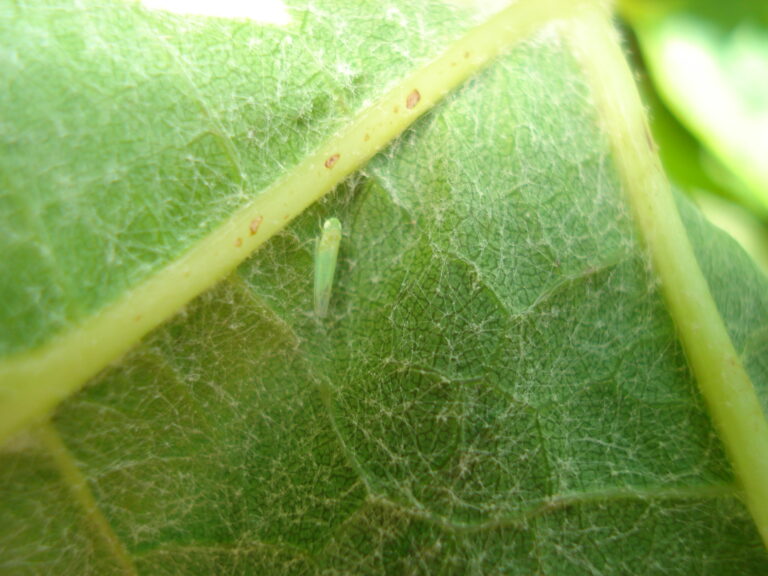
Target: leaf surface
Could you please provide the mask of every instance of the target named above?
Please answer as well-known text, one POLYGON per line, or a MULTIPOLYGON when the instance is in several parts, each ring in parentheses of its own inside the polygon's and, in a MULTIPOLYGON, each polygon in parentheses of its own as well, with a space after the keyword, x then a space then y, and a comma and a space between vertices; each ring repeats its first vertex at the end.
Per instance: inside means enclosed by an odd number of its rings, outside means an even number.
MULTIPOLYGON (((204 295, 60 407, 50 424, 19 434, 4 445, 0 470, 0 570, 10 573, 213 573, 272 574, 410 573, 525 574, 764 574, 768 568, 767 556, 702 402, 655 275, 648 264, 590 88, 567 40, 568 21, 542 30, 456 91, 326 200, 307 211, 213 291, 204 295), (323 219, 339 217, 344 233, 328 316, 320 321, 313 313, 312 253, 323 219)), ((291 164, 277 157, 282 144, 293 163, 345 121, 335 102, 327 115, 305 116, 300 129, 254 103, 264 121, 242 119, 238 96, 254 87, 216 59, 215 45, 236 56, 243 45, 210 40, 253 25, 185 16, 180 22, 205 31, 180 37, 175 27, 156 42, 190 42, 181 53, 201 70, 187 73, 203 95, 204 118, 217 118, 227 147, 238 151, 237 172, 229 173, 218 144, 198 158, 216 195, 183 207, 190 220, 213 226, 243 200, 245 182, 269 183, 269 169, 291 164), (245 124, 270 132, 269 147, 251 150, 245 124)), ((735 243, 703 222, 683 199, 681 213, 723 320, 763 405, 768 408, 768 300, 765 279, 735 243)), ((302 27, 301 54, 318 54, 310 38, 360 37, 362 49, 339 54, 378 54, 360 82, 375 87, 410 70, 415 52, 392 49, 423 41, 421 53, 437 54, 470 20, 433 5, 408 12, 401 43, 387 29, 374 34, 339 7, 332 24, 310 12, 302 27), (385 44, 394 54, 376 53, 385 44)), ((328 101, 326 86, 302 66, 276 58, 275 86, 291 81, 305 100, 286 90, 284 117, 299 118, 302 102, 328 101)), ((136 194, 149 199, 116 210, 108 201, 87 203, 95 222, 142 211, 152 199, 166 207, 155 171, 149 179, 137 175, 136 194)), ((168 235, 164 256, 145 260, 129 251, 134 276, 120 284, 89 271, 117 293, 203 235, 168 235)), ((129 106, 120 111, 153 127, 174 122, 184 106, 149 115, 129 106)), ((13 336, 6 349, 31 345, 42 332, 13 336)), ((350 86, 350 108, 361 106, 370 91, 350 86)), ((134 6, 118 4, 142 26, 152 18, 134 6)), ((168 143, 169 164, 183 162, 189 141, 178 152, 168 143)), ((164 170, 167 163, 151 155, 133 162, 164 170)), ((62 159, 62 171, 73 178, 78 165, 62 159)), ((110 22, 126 24, 126 14, 104 12, 110 22)), ((88 243, 76 241, 69 250, 86 254, 88 243)), ((169 100, 189 96, 186 83, 169 100)), ((161 235, 168 221, 147 225, 161 235)), ((168 179, 176 185, 186 164, 168 179)), ((60 188, 64 198, 81 187, 60 188)))

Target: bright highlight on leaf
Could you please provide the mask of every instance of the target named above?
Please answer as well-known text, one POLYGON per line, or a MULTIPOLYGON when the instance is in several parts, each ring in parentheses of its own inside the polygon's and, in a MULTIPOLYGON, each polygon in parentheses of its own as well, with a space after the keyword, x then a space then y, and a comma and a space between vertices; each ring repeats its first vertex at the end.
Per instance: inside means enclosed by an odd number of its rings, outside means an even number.
POLYGON ((341 236, 341 222, 336 218, 330 218, 324 223, 321 237, 317 241, 315 252, 314 287, 314 306, 315 314, 320 318, 326 317, 331 294, 341 236))
POLYGON ((143 4, 149 8, 169 11, 181 14, 190 14, 228 18, 245 18, 268 24, 285 25, 289 24, 291 19, 282 0, 262 0, 258 2, 244 2, 239 0, 143 0, 143 4))

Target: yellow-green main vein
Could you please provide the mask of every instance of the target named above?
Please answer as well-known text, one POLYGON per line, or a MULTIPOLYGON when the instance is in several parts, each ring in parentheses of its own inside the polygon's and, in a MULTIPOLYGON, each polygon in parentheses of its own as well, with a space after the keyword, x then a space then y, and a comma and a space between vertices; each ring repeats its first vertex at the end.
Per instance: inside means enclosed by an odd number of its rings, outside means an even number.
POLYGON ((591 85, 604 129, 609 136, 622 185, 627 195, 655 270, 659 277, 666 302, 700 389, 745 495, 745 500, 764 542, 768 548, 768 424, 753 386, 738 356, 700 268, 679 215, 648 128, 644 110, 631 73, 606 15, 591 9, 573 22, 570 30, 575 50, 581 55, 581 63, 591 85))
POLYGON ((346 128, 329 139, 313 154, 306 158, 180 257, 72 330, 56 337, 41 347, 3 360, 0 364, 0 442, 32 422, 43 418, 61 401, 79 389, 88 379, 136 345, 141 338, 159 325, 196 296, 222 279, 250 254, 310 205, 361 166, 443 97, 509 47, 524 39, 550 20, 565 18, 590 0, 520 0, 471 30, 436 60, 405 78, 393 89, 350 121, 346 128))

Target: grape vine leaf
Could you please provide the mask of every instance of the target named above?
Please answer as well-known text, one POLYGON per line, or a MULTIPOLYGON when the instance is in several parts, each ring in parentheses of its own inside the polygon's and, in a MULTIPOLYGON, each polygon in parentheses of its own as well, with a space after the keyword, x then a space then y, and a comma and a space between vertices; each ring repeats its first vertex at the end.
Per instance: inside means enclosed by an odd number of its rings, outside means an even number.
MULTIPOLYGON (((305 212, 218 286, 198 299, 58 408, 52 420, 11 437, 0 452, 0 571, 7 573, 288 574, 453 573, 480 574, 764 574, 768 559, 704 406, 617 176, 614 160, 564 21, 539 31, 454 92, 329 197, 305 212), (312 251, 323 220, 332 215, 343 221, 344 234, 328 317, 315 318, 312 302, 312 251)), ((174 17, 119 3, 89 10, 25 9, 14 34, 47 48, 14 70, 7 49, 2 73, 27 79, 27 89, 50 97, 21 101, 18 82, 2 102, 20 108, 13 121, 31 128, 5 140, 3 175, 5 230, 24 231, 36 241, 23 243, 19 232, 1 235, 11 255, 2 268, 5 317, 4 354, 39 345, 49 333, 81 320, 168 262, 316 146, 381 89, 436 53, 477 21, 437 4, 362 4, 351 8, 330 2, 302 13, 300 35, 239 20, 174 17), (152 59, 130 49, 138 33, 155 49, 152 59), (262 65, 265 71, 255 79, 233 73, 262 65), (88 112, 89 128, 74 133, 75 118, 88 112), (109 79, 108 105, 83 98, 101 94, 109 79), (57 63, 57 76, 46 81, 40 72, 57 63), (41 290, 50 277, 61 279, 54 290, 41 290), (261 85, 263 100, 243 96, 261 85), (252 50, 274 58, 263 65, 252 50), (63 147, 50 130, 69 137, 63 147)), ((767 408, 768 293, 765 278, 734 242, 704 222, 682 198, 680 212, 735 347, 767 408)))

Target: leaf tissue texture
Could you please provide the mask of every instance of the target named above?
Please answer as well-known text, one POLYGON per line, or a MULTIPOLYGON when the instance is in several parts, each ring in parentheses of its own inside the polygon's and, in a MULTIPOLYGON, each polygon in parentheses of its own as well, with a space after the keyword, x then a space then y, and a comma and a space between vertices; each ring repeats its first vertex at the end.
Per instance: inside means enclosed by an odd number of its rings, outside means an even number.
MULTIPOLYGON (((768 558, 704 408, 653 273, 647 263, 582 71, 563 38, 566 22, 547 27, 463 85, 327 199, 306 212, 217 288, 208 292, 61 406, 49 424, 16 435, 0 451, 0 573, 145 574, 662 574, 759 575, 768 573, 768 558), (328 314, 321 320, 313 312, 313 251, 322 221, 337 216, 344 231, 328 314)), ((26 186, 41 189, 2 197, 43 234, 72 235, 67 249, 29 231, 42 284, 64 272, 79 289, 46 308, 36 298, 32 278, 2 281, 39 319, 19 305, 4 321, 33 334, 5 336, 7 351, 39 342, 43 333, 71 323, 169 259, 344 123, 339 107, 356 108, 381 85, 397 81, 426 54, 436 54, 467 21, 443 8, 404 4, 335 7, 335 22, 310 11, 292 43, 261 44, 266 89, 230 71, 259 74, 261 62, 232 50, 230 37, 252 29, 248 22, 187 18, 170 21, 126 3, 87 13, 111 21, 116 48, 84 24, 32 27, 18 38, 59 34, 82 52, 103 50, 92 62, 108 78, 163 78, 164 71, 184 71, 128 105, 81 105, 95 125, 90 136, 72 137, 77 163, 52 141, 31 157, 36 127, 63 114, 62 135, 74 129, 73 107, 62 103, 68 84, 99 87, 68 69, 59 51, 62 78, 47 103, 33 101, 12 122, 29 122, 28 147, 14 162, 49 162, 26 186), (143 123, 161 142, 152 154, 119 133, 123 122, 143 123), (130 163, 110 185, 103 175, 103 157, 120 145, 112 161, 130 163), (145 34, 157 57, 129 53, 131 29, 145 34), (338 86, 317 62, 337 62, 331 69, 360 70, 338 86), (38 221, 45 206, 56 206, 71 222, 38 221), (389 18, 395 28, 365 29, 389 18), (115 256, 114 270, 104 266, 104 253, 115 256), (248 131, 263 131, 263 148, 248 131), (324 57, 312 45, 326 38, 324 57)), ((735 345, 767 408, 768 283, 733 241, 713 229, 682 199, 682 215, 735 345)), ((37 274, 18 247, 2 274, 37 274)), ((112 99, 133 94, 129 89, 109 92, 112 99)), ((2 233, 10 247, 20 233, 2 233)), ((35 13, 43 22, 59 11, 35 13)))
POLYGON ((0 246, 4 260, 0 282, 1 355, 37 346, 59 331, 76 325, 169 262, 343 125, 352 114, 411 69, 434 58, 470 24, 433 2, 422 7, 334 2, 296 11, 290 24, 282 28, 240 20, 182 16, 142 8, 138 2, 83 2, 69 6, 56 2, 5 6, 0 24, 3 49, 0 141, 3 147, 0 246))

